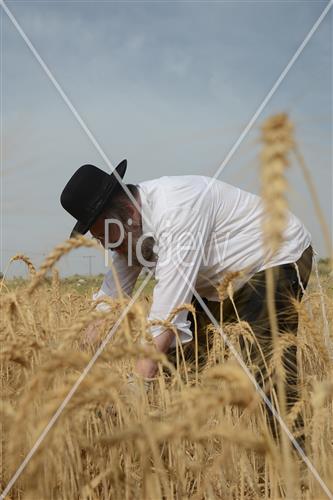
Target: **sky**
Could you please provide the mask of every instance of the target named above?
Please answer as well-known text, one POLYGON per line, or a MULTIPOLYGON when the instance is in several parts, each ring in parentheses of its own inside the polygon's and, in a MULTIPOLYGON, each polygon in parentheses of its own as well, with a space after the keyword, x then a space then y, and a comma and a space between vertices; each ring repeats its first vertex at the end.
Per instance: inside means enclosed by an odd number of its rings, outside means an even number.
MULTIPOLYGON (((9 9, 114 167, 124 158, 128 159, 127 182, 134 183, 166 175, 199 174, 213 176, 249 121, 327 5, 327 1, 165 1, 33 1, 5 1, 9 9)), ((1 199, 2 233, 0 271, 4 270, 10 257, 17 253, 26 253, 37 266, 54 247, 68 237, 75 221, 61 206, 59 200, 62 189, 76 169, 82 164, 93 163, 108 172, 108 167, 4 11, 1 7, 1 76, 2 90, 1 199)), ((328 226, 332 226, 332 8, 220 174, 219 179, 255 193, 260 193, 259 165, 260 126, 267 117, 277 112, 287 112, 295 126, 295 136, 309 168, 328 226)), ((306 183, 296 162, 292 160, 288 170, 290 207, 312 233, 314 245, 321 257, 327 255, 321 230, 306 183)), ((89 260, 83 256, 92 255, 92 273, 105 272, 103 256, 91 250, 81 249, 62 259, 58 267, 63 275, 89 272, 89 260)), ((13 263, 7 276, 26 274, 24 264, 13 263)))

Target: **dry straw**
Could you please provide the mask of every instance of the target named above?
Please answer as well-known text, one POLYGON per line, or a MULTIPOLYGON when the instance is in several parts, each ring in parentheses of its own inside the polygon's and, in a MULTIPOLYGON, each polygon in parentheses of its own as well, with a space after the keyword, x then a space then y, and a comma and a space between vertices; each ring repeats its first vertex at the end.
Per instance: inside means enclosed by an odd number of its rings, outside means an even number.
MULTIPOLYGON (((88 498, 190 498, 222 498, 228 500, 279 499, 286 478, 279 449, 271 453, 272 443, 267 432, 255 392, 243 372, 233 364, 215 364, 228 354, 223 345, 215 346, 219 355, 215 357, 213 367, 199 372, 196 384, 196 371, 188 363, 187 382, 181 383, 176 369, 166 363, 166 359, 139 343, 140 338, 146 338, 147 324, 142 319, 143 304, 129 319, 131 340, 119 332, 107 347, 55 427, 51 431, 28 467, 12 490, 12 498, 79 498, 86 491, 88 498), (126 379, 137 357, 148 355, 170 371, 169 378, 157 377, 146 393, 126 392, 126 379)), ((90 350, 81 351, 74 346, 91 320, 102 319, 110 329, 123 308, 120 300, 104 299, 112 308, 106 312, 93 310, 90 296, 82 296, 78 301, 74 291, 67 293, 55 272, 50 288, 38 287, 28 301, 23 290, 4 295, 3 346, 1 365, 3 392, 2 422, 4 439, 3 454, 3 487, 46 423, 68 392, 90 358, 90 350), (60 300, 62 323, 57 328, 54 313, 60 300), (28 321, 27 302, 32 319, 28 321)), ((305 434, 318 440, 317 450, 311 446, 306 450, 310 459, 314 459, 325 481, 329 484, 330 472, 326 464, 333 460, 333 450, 326 444, 332 432, 332 412, 330 385, 315 389, 312 407, 307 404, 312 390, 311 380, 324 378, 328 369, 327 358, 319 348, 316 352, 317 363, 313 363, 313 351, 306 347, 314 333, 319 336, 320 323, 309 323, 305 313, 301 315, 300 337, 305 346, 299 351, 304 372, 302 402, 289 414, 288 423, 292 427, 299 413, 305 420, 305 434)), ((301 481, 306 481, 310 488, 298 496, 303 500, 315 500, 320 497, 320 491, 306 469, 302 470, 303 480, 295 475, 295 490, 301 493, 301 481)), ((235 343, 242 336, 251 347, 255 340, 247 324, 224 325, 225 331, 235 343)), ((315 311, 320 309, 319 295, 307 293, 315 311)), ((293 466, 298 467, 296 458, 292 456, 293 466)), ((163 326, 170 328, 174 325, 171 321, 163 326)))
POLYGON ((35 275, 36 274, 36 270, 35 267, 29 257, 28 257, 23 254, 18 254, 12 257, 11 256, 10 263, 11 263, 15 261, 20 261, 24 262, 27 266, 31 277, 35 275))
POLYGON ((15 254, 17 255, 11 257, 5 270, 2 277, 0 284, 0 293, 5 285, 5 279, 10 266, 14 262, 19 261, 23 262, 27 265, 29 273, 31 277, 35 277, 36 271, 35 267, 29 257, 23 254, 15 254))

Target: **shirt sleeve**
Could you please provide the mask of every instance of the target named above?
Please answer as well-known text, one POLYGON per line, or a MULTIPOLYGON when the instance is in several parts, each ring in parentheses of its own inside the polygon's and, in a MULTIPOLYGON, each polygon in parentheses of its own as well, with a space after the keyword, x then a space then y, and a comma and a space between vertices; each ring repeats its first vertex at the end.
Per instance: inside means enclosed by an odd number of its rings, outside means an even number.
MULTIPOLYGON (((141 267, 129 266, 128 267, 126 258, 120 255, 116 252, 112 252, 112 261, 114 269, 117 274, 121 289, 125 294, 130 295, 132 292, 136 281, 141 271, 141 267)), ((105 276, 101 287, 99 291, 93 294, 92 299, 96 300, 105 296, 114 297, 118 297, 118 290, 114 278, 112 269, 110 269, 105 276)), ((96 307, 97 310, 103 311, 109 309, 109 305, 105 303, 99 303, 96 307)))
MULTIPOLYGON (((172 311, 183 304, 191 302, 195 285, 202 260, 205 246, 211 230, 212 219, 203 215, 200 211, 194 210, 178 211, 171 212, 163 222, 157 239, 158 257, 155 276, 157 281, 153 294, 153 301, 148 320, 166 320, 172 311)), ((177 330, 181 343, 186 343, 192 340, 193 336, 190 327, 190 322, 187 318, 189 312, 185 310, 176 314, 172 320, 177 330)), ((151 331, 153 337, 160 335, 166 328, 162 326, 152 326, 151 331)), ((172 342, 171 347, 176 346, 176 337, 172 342)))

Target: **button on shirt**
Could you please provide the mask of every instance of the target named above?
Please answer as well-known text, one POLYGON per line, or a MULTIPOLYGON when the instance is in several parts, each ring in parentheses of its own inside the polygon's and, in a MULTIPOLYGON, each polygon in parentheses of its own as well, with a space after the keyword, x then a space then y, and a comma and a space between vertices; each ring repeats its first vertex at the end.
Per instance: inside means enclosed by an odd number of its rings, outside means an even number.
MULTIPOLYGON (((228 271, 242 271, 241 276, 233 282, 233 287, 236 291, 254 274, 270 267, 297 261, 303 252, 311 243, 311 236, 300 220, 289 211, 281 247, 274 254, 270 254, 264 246, 262 230, 263 204, 260 197, 223 182, 202 176, 173 176, 143 182, 138 185, 141 203, 143 235, 154 237, 157 259, 153 270, 156 280, 149 320, 157 319, 166 320, 175 307, 192 302, 193 288, 202 296, 210 300, 218 300, 216 288, 228 271)), ((112 259, 123 291, 129 296, 142 269, 138 267, 128 266, 127 258, 112 251, 112 259)), ((172 321, 183 344, 193 339, 186 310, 178 313, 172 321)), ((107 295, 116 297, 118 293, 111 269, 105 276, 101 289, 92 297, 96 299, 107 295)), ((156 336, 163 332, 166 328, 156 326, 151 329, 152 336, 156 336)))

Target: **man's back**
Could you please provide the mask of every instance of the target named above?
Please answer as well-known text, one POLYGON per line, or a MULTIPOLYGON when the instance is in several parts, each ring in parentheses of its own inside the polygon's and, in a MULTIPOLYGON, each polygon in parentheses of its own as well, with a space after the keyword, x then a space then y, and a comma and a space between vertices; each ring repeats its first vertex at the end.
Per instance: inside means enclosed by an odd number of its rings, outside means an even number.
POLYGON ((143 227, 151 232, 158 242, 160 229, 165 226, 165 218, 170 226, 174 225, 182 226, 184 232, 195 232, 195 228, 189 222, 190 214, 197 213, 197 217, 205 219, 205 223, 209 228, 201 270, 205 270, 206 278, 222 272, 246 269, 251 274, 270 267, 296 261, 311 242, 311 236, 296 216, 289 212, 284 233, 284 241, 279 250, 273 255, 269 255, 263 244, 262 224, 264 211, 262 201, 260 197, 216 179, 212 182, 208 176, 182 176, 164 177, 139 184, 143 205, 147 205, 145 212, 149 221, 146 225, 143 220, 143 227))

